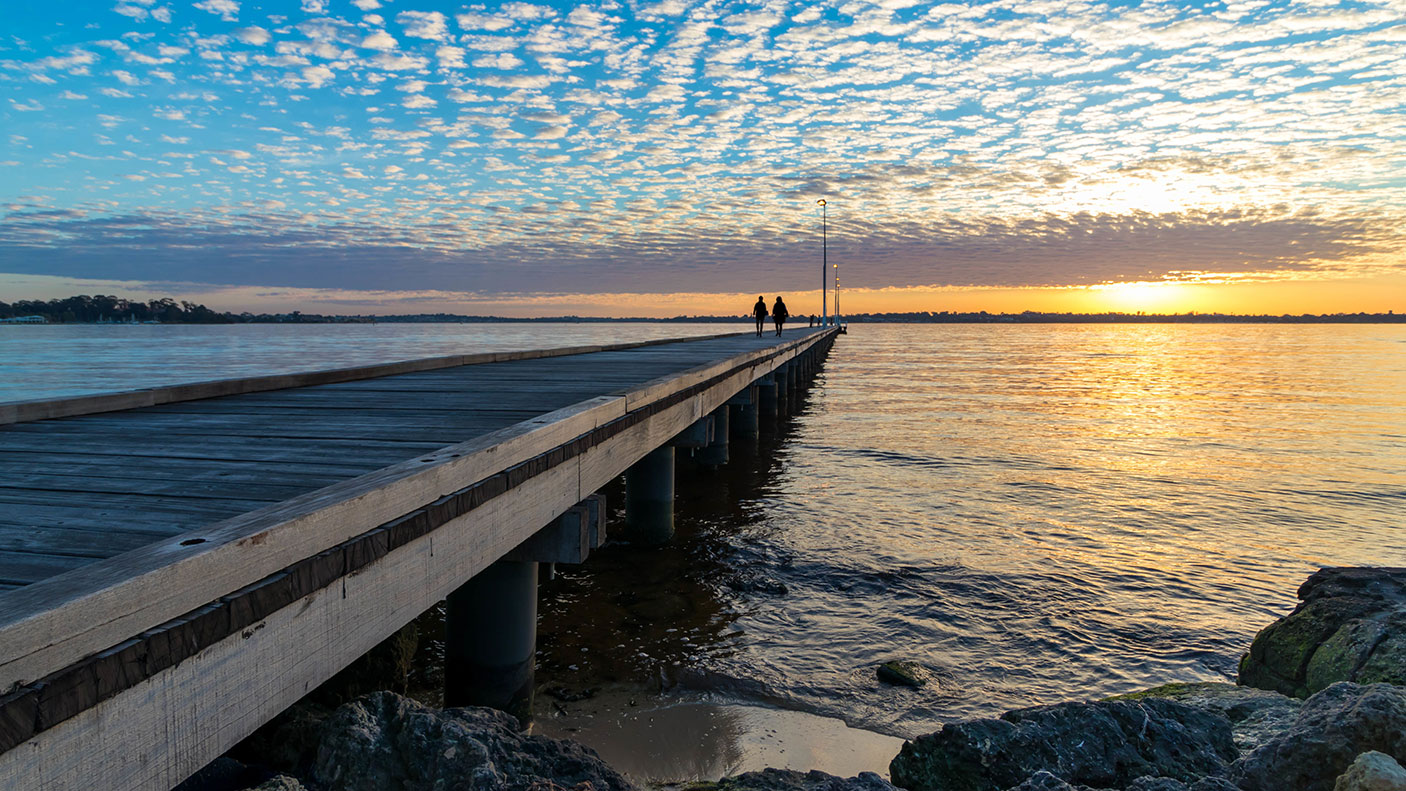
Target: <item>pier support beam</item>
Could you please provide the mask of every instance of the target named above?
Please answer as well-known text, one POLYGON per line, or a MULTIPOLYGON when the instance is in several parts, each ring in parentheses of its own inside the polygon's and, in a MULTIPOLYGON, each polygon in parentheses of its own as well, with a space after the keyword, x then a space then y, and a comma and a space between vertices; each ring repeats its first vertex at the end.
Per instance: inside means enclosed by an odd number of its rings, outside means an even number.
POLYGON ((695 459, 701 464, 711 467, 717 467, 727 464, 729 456, 730 406, 724 405, 714 411, 711 415, 713 426, 712 442, 695 452, 695 459))
POLYGON ((675 449, 670 445, 666 445, 649 453, 626 471, 626 538, 634 544, 660 545, 672 538, 674 531, 674 485, 675 449))
POLYGON ((500 559, 476 575, 447 598, 445 653, 445 705, 449 707, 475 705, 492 707, 512 714, 525 724, 530 719, 535 661, 538 563, 500 559))

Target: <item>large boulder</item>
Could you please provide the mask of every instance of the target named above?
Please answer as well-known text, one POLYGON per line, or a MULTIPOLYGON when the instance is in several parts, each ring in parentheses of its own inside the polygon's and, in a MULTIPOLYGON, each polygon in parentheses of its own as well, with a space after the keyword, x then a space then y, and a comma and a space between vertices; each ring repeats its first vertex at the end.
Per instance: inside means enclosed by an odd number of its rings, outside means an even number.
POLYGON ((1240 665, 1239 683, 1305 698, 1339 681, 1406 683, 1406 568, 1325 568, 1310 576, 1297 592, 1301 602, 1293 612, 1260 631, 1240 665))
POLYGON ((249 790, 251 791, 307 791, 306 787, 296 778, 286 775, 278 775, 249 790))
POLYGON ((1165 698, 1226 717, 1231 725, 1234 741, 1242 756, 1283 735, 1293 723, 1298 713, 1303 701, 1271 691, 1225 683, 1209 682, 1172 683, 1139 692, 1116 696, 1107 700, 1142 700, 1148 698, 1165 698))
POLYGON ((514 716, 488 708, 432 709, 384 690, 340 707, 324 724, 312 778, 328 791, 528 791, 574 788, 593 791, 633 791, 632 785, 588 748, 573 742, 522 733, 514 716))
POLYGON ((750 772, 722 779, 716 783, 698 783, 688 785, 689 791, 899 791, 895 787, 873 772, 864 772, 855 777, 842 778, 817 771, 805 772, 768 768, 760 771, 750 772))
POLYGON ((1334 791, 1406 791, 1406 771, 1397 761, 1382 753, 1374 751, 1369 751, 1358 756, 1344 773, 1335 780, 1334 791))
MULTIPOLYGON (((1188 784, 1170 778, 1145 776, 1136 779, 1126 786, 1122 791, 1240 791, 1230 781, 1218 776, 1205 777, 1188 784)), ((1024 782, 1008 791, 1103 791, 1082 785, 1072 785, 1048 772, 1042 771, 1034 774, 1024 782)))
POLYGON ((1008 712, 1000 718, 948 724, 939 731, 907 742, 889 767, 893 784, 915 791, 1004 791, 1028 781, 1041 770, 1068 784, 1119 789, 1146 775, 1193 782, 1207 775, 1221 775, 1238 756, 1229 721, 1223 716, 1160 697, 1134 701, 1122 700, 1058 704, 1008 712))
POLYGON ((1233 776, 1245 791, 1332 791, 1337 777, 1347 771, 1357 757, 1364 752, 1379 751, 1399 762, 1406 758, 1406 688, 1383 683, 1364 685, 1340 682, 1314 695, 1306 701, 1288 732, 1243 758, 1233 769, 1233 776))

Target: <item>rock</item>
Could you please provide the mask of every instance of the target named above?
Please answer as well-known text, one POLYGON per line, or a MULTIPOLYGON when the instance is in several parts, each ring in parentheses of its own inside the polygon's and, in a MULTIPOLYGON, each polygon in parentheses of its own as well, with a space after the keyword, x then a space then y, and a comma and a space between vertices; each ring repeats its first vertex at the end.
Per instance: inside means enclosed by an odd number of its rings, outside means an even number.
POLYGON ((817 771, 804 772, 768 768, 757 772, 750 772, 722 779, 716 783, 695 784, 689 787, 691 791, 898 791, 895 787, 872 772, 864 772, 853 778, 842 778, 817 771))
POLYGON ((876 670, 877 679, 888 684, 917 688, 925 686, 928 681, 929 675, 926 669, 914 662, 891 660, 880 665, 876 670))
POLYGON ((1123 790, 1126 791, 1187 791, 1187 785, 1177 780, 1165 777, 1144 776, 1136 779, 1123 790))
POLYGON ((1018 786, 1013 787, 1008 791, 1081 791, 1079 789, 1050 773, 1045 771, 1041 771, 1033 774, 1018 786))
POLYGON ((1303 705, 1295 721, 1287 733, 1243 758, 1234 768, 1233 776, 1244 791, 1280 791, 1285 788, 1300 791, 1332 791, 1336 778, 1347 770, 1357 756, 1368 751, 1380 751, 1399 762, 1406 758, 1406 688, 1382 683, 1367 685, 1340 682, 1310 697, 1303 705))
POLYGON ((285 775, 278 775, 249 790, 250 791, 307 791, 306 787, 296 778, 285 775))
POLYGON ((1358 756, 1345 772, 1337 778, 1333 791, 1406 791, 1406 771, 1398 762, 1387 755, 1376 751, 1368 751, 1358 756))
POLYGON ((1260 631, 1240 665, 1240 684, 1274 690, 1297 697, 1306 697, 1339 681, 1406 683, 1406 568, 1325 568, 1309 577, 1297 593, 1302 602, 1293 612, 1260 631))
POLYGON ((487 708, 432 709, 390 692, 376 692, 339 708, 325 723, 311 778, 328 791, 422 791, 542 791, 588 784, 591 791, 632 791, 632 785, 588 748, 572 742, 521 733, 513 716, 487 708))
POLYGON ((1227 718, 1171 700, 1152 697, 1142 700, 1060 704, 1012 711, 995 720, 978 720, 949 724, 937 732, 906 742, 889 767, 893 784, 916 791, 1002 791, 1021 784, 1043 769, 1069 784, 1084 784, 1100 788, 1122 787, 1145 775, 1195 782, 1205 775, 1221 775, 1238 754, 1227 718))
POLYGON ((1291 726, 1303 702, 1272 691, 1223 683, 1202 682, 1168 684, 1140 692, 1112 697, 1107 700, 1139 700, 1151 697, 1166 698, 1224 716, 1230 721, 1235 744, 1243 755, 1280 736, 1291 726))

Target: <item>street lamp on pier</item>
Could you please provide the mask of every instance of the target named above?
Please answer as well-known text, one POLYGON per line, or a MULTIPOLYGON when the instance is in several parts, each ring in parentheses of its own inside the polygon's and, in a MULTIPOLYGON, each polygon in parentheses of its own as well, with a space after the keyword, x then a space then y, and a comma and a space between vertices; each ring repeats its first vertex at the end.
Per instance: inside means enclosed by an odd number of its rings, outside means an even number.
POLYGON ((833 275, 835 318, 836 325, 839 326, 842 320, 839 305, 839 295, 840 291, 838 273, 838 263, 833 266, 833 275))
POLYGON ((826 204, 826 199, 820 199, 816 202, 822 209, 822 326, 828 325, 827 280, 827 270, 828 236, 826 204))

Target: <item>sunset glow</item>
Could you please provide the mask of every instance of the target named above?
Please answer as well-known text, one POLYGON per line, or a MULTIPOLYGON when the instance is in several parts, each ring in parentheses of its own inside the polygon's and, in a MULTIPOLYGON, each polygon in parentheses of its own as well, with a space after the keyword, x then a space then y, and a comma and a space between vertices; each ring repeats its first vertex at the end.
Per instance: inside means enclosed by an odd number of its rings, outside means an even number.
POLYGON ((35 296, 36 283, 87 283, 112 292, 194 295, 225 308, 272 309, 305 298, 307 311, 342 304, 395 313, 462 308, 519 315, 553 310, 742 313, 736 295, 819 290, 819 199, 828 200, 829 252, 853 298, 847 309, 961 310, 986 298, 993 309, 1127 310, 1281 312, 1406 309, 1379 287, 1406 271, 1405 111, 1406 10, 1395 0, 1365 2, 940 4, 887 0, 819 4, 698 2, 557 5, 317 0, 261 5, 236 0, 110 2, 12 8, 0 54, 0 120, 0 296, 35 296))

